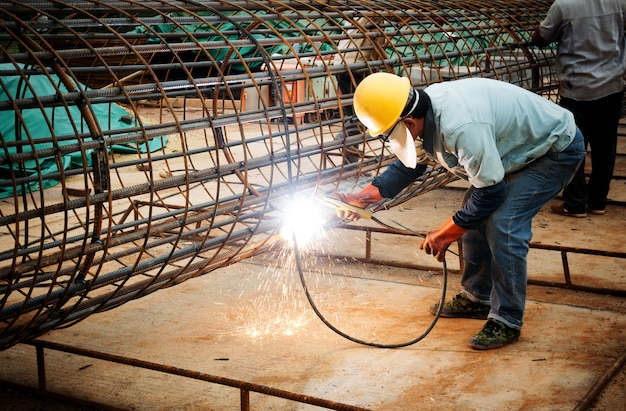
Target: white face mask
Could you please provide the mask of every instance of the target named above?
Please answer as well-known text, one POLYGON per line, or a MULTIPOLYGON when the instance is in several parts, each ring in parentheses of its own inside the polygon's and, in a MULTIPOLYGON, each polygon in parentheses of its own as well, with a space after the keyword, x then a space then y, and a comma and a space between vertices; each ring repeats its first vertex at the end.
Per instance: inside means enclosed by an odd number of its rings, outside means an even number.
POLYGON ((428 158, 424 152, 421 140, 414 140, 409 130, 401 120, 394 128, 389 137, 389 144, 391 149, 401 162, 408 168, 415 169, 418 163, 428 161, 428 158))

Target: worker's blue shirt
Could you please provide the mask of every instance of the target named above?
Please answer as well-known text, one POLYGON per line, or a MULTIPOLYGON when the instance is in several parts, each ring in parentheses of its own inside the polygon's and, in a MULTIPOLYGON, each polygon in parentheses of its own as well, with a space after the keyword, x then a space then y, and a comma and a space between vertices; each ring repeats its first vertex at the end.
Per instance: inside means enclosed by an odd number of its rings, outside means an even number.
MULTIPOLYGON (((540 96, 512 84, 490 79, 476 78, 434 84, 423 90, 429 95, 432 105, 432 123, 423 137, 425 148, 429 146, 432 159, 454 173, 466 179, 475 187, 472 196, 462 209, 456 212, 453 218, 458 225, 465 228, 475 227, 501 204, 506 194, 505 176, 517 171, 549 151, 560 152, 570 144, 576 134, 576 126, 571 112, 540 96)), ((410 183, 408 176, 412 174, 401 164, 395 164, 372 183, 380 189, 381 195, 396 194, 410 183)))
POLYGON ((425 89, 431 100, 434 119, 433 144, 435 160, 451 171, 464 177, 476 188, 491 186, 503 180, 505 174, 513 173, 551 150, 559 152, 569 145, 575 135, 576 127, 572 113, 545 98, 515 85, 491 79, 475 78, 435 84, 425 89))

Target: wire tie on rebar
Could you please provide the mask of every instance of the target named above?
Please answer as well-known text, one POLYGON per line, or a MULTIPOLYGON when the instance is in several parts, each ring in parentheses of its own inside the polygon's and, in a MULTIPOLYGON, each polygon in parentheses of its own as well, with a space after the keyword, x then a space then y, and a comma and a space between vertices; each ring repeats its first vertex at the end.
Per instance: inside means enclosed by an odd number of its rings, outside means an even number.
POLYGON ((83 277, 79 277, 74 280, 74 284, 79 285, 86 286, 88 285, 88 281, 83 277))

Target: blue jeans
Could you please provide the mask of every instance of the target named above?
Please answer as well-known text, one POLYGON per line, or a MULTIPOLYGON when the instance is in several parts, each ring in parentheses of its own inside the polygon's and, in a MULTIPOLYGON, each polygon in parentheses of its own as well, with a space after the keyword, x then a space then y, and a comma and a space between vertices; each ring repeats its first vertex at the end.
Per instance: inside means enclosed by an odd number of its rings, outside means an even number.
POLYGON ((489 318, 497 319, 512 328, 521 329, 525 307, 527 276, 527 256, 532 235, 532 220, 542 207, 552 199, 568 184, 585 155, 583 136, 578 130, 575 138, 570 145, 560 153, 550 152, 516 172, 506 176, 507 194, 503 204, 476 229, 468 230, 461 239, 463 255, 465 259, 461 281, 462 291, 473 301, 491 305, 489 318))

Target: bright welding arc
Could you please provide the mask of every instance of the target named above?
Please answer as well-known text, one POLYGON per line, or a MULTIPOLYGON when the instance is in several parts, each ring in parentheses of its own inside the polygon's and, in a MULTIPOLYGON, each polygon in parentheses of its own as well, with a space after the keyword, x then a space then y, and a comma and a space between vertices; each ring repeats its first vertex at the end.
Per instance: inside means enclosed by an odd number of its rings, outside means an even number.
POLYGON ((291 202, 286 210, 280 233, 283 239, 287 240, 292 246, 295 241, 302 245, 306 245, 313 239, 322 235, 327 220, 324 215, 316 205, 316 202, 306 198, 296 196, 291 202))

